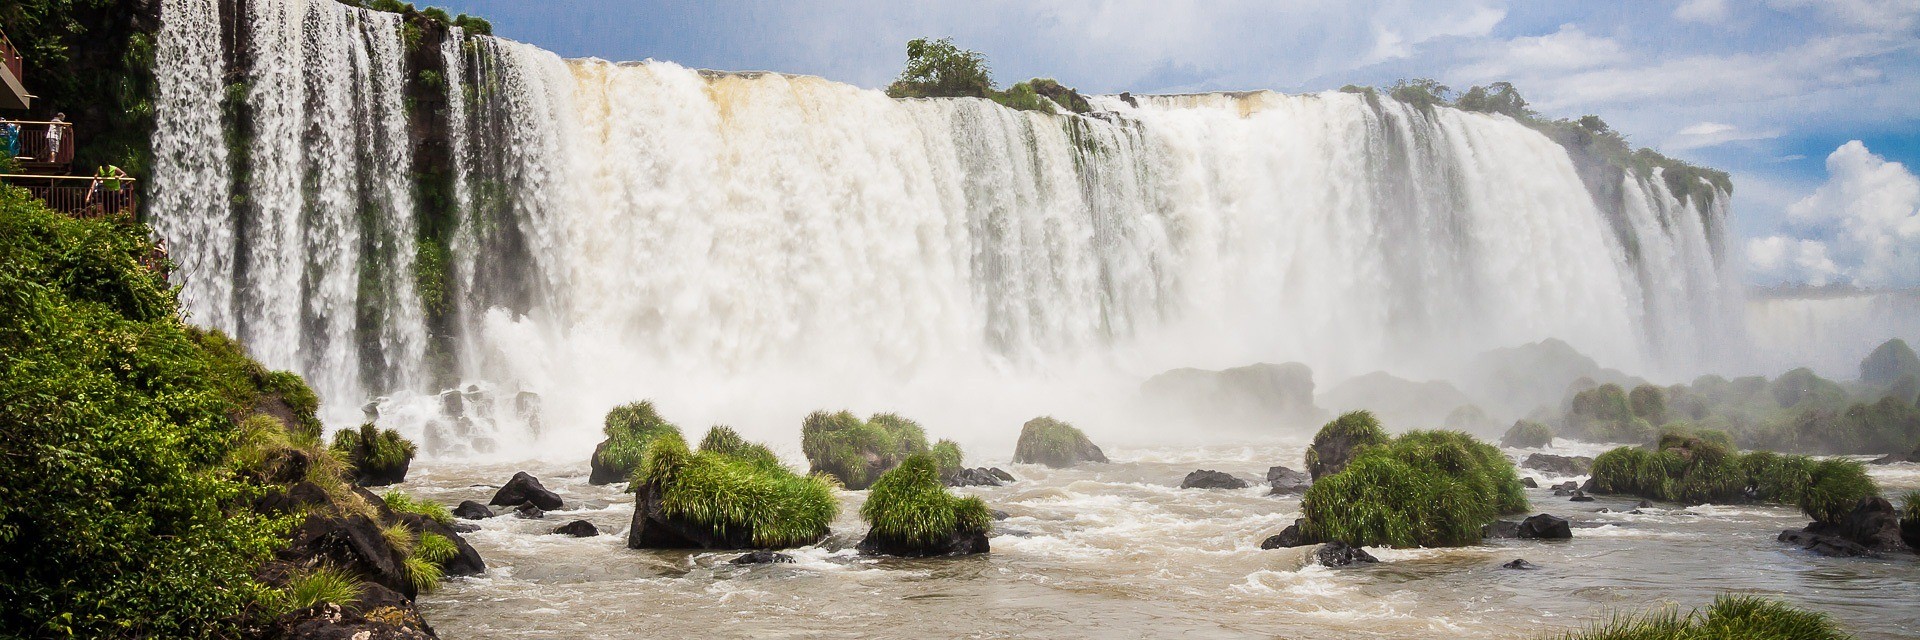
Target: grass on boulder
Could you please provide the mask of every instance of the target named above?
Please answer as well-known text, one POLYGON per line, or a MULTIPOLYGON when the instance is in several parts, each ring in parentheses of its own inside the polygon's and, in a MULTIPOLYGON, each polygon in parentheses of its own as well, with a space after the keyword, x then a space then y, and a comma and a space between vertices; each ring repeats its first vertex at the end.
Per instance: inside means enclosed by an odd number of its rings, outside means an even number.
POLYGON ((1316 434, 1305 455, 1306 466, 1314 478, 1337 473, 1363 449, 1389 443, 1391 439, 1371 412, 1362 410, 1345 413, 1322 427, 1316 434))
POLYGON ((930 449, 930 453, 936 462, 937 469, 942 478, 960 472, 964 467, 964 456, 961 448, 956 442, 946 439, 941 439, 930 449))
POLYGON ((1758 502, 1796 505, 1816 521, 1838 523, 1861 498, 1879 494, 1861 463, 1843 459, 1816 460, 1807 456, 1757 452, 1738 454, 1718 440, 1671 432, 1661 438, 1656 450, 1622 447, 1599 455, 1593 465, 1593 481, 1596 492, 1634 495, 1649 499, 1689 504, 1758 502))
POLYGON ((829 480, 821 476, 802 476, 781 465, 764 446, 745 442, 730 430, 720 426, 708 434, 700 451, 691 451, 677 431, 653 437, 636 480, 636 488, 652 487, 658 494, 663 515, 710 527, 716 536, 732 531, 746 531, 755 546, 774 548, 808 544, 824 536, 839 507, 829 480))
POLYGON ((1481 540, 1481 528, 1501 515, 1522 512, 1529 506, 1512 462, 1496 448, 1458 431, 1411 431, 1382 445, 1365 447, 1342 471, 1320 478, 1310 487, 1302 501, 1306 534, 1313 539, 1345 542, 1357 546, 1427 547, 1467 545, 1481 540))
POLYGON ((1683 616, 1672 608, 1619 616, 1604 624, 1597 624, 1584 631, 1570 632, 1546 637, 1561 640, 1842 640, 1853 638, 1824 613, 1802 610, 1783 603, 1751 596, 1722 595, 1704 610, 1696 609, 1683 616))
POLYGON ((890 413, 876 414, 864 422, 847 410, 833 413, 818 410, 805 418, 802 427, 802 449, 810 464, 812 473, 829 475, 839 480, 847 489, 866 489, 884 472, 896 466, 909 455, 928 451, 925 430, 912 420, 890 413))
MULTIPOLYGON (((593 466, 614 478, 628 478, 640 467, 649 444, 653 438, 667 433, 680 434, 680 428, 660 416, 650 399, 618 406, 610 410, 605 417, 603 431, 607 438, 596 451, 593 458, 593 466)), ((618 481, 603 477, 610 481, 618 481)))
POLYGON ((1013 462, 1027 464, 1043 464, 1050 467, 1067 467, 1083 461, 1106 462, 1106 457, 1087 437, 1081 430, 1066 422, 1047 416, 1032 419, 1024 424, 1016 446, 1013 462))
POLYGON ((325 565, 294 575, 285 588, 282 605, 285 611, 304 609, 320 603, 329 603, 344 606, 358 600, 364 591, 365 585, 359 578, 348 572, 325 565))
POLYGON ((440 503, 424 500, 420 500, 395 488, 381 495, 383 499, 389 508, 396 512, 416 514, 426 517, 440 524, 451 526, 454 519, 449 509, 440 503))
POLYGON ((1526 420, 1515 421, 1513 426, 1504 434, 1501 440, 1501 445, 1516 448, 1539 448, 1550 447, 1553 439, 1553 432, 1547 425, 1537 422, 1526 420))
POLYGON ((410 463, 416 452, 416 446, 393 429, 382 430, 372 423, 364 423, 357 429, 343 429, 335 433, 331 449, 355 469, 357 475, 364 479, 382 478, 391 482, 396 482, 402 479, 390 476, 410 463))
POLYGON ((940 479, 938 462, 932 454, 920 453, 909 457, 874 483, 871 493, 861 508, 861 515, 876 534, 914 546, 935 547, 944 544, 960 532, 985 532, 991 524, 991 516, 984 502, 978 497, 959 497, 949 492, 940 479))

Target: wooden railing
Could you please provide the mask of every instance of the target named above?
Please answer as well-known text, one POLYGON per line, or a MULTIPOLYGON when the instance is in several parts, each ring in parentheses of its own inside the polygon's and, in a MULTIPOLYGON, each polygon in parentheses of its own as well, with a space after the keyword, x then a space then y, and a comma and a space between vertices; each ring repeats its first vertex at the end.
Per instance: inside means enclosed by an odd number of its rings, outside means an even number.
POLYGON ((0 61, 4 61, 5 66, 11 73, 16 80, 25 84, 23 59, 17 50, 4 33, 0 31, 0 61))
POLYGON ((116 186, 114 180, 72 176, 52 176, 0 174, 0 180, 26 189, 54 210, 78 218, 93 218, 113 216, 138 217, 138 202, 135 180, 130 178, 119 179, 116 186))
POLYGON ((0 152, 7 153, 23 162, 29 162, 62 165, 71 163, 75 152, 74 130, 71 123, 34 121, 8 121, 0 126, 0 152), (50 143, 48 134, 57 126, 60 132, 57 149, 50 143))

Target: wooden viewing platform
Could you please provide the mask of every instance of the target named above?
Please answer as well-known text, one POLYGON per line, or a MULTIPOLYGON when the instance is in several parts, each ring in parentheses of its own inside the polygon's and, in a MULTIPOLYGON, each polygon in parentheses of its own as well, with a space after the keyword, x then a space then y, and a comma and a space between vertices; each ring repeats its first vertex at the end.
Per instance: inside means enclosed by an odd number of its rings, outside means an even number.
POLYGON ((8 120, 0 126, 0 153, 9 154, 13 157, 19 174, 54 175, 67 173, 72 163, 76 148, 73 124, 66 122, 30 121, 8 120), (58 148, 53 148, 48 141, 49 130, 59 126, 60 132, 58 148), (4 125, 12 125, 16 129, 9 140, 4 125))
POLYGON ((24 62, 17 49, 4 34, 0 31, 0 69, 0 97, 0 109, 28 109, 33 96, 26 89, 24 83, 24 62))
POLYGON ((138 219, 138 198, 134 178, 120 178, 118 190, 110 189, 111 180, 87 177, 16 174, 0 174, 0 179, 11 185, 24 188, 47 204, 53 210, 78 218, 97 218, 113 216, 124 216, 130 219, 138 219))

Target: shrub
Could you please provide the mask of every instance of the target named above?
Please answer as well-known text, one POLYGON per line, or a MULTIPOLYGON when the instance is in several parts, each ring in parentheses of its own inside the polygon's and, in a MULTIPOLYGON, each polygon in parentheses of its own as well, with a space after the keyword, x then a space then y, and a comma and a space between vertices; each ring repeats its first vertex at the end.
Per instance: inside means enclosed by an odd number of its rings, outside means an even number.
POLYGON ((492 35, 491 23, 483 18, 461 14, 454 19, 454 25, 463 29, 465 33, 469 35, 488 36, 492 35))
POLYGON ((1423 79, 1400 79, 1390 88, 1389 95, 1396 100, 1423 110, 1430 110, 1437 106, 1448 105, 1452 89, 1434 80, 1421 78, 1423 79))
POLYGON ((991 92, 988 98, 1007 108, 1023 111, 1034 111, 1051 114, 1057 112, 1058 106, 1055 102, 1041 95, 1029 83, 1024 82, 1013 85, 1006 90, 991 92))
POLYGON ((656 490, 663 515, 711 527, 717 536, 732 530, 748 531, 755 546, 780 547, 811 543, 824 535, 839 507, 828 480, 820 476, 802 476, 756 455, 743 458, 716 449, 691 452, 678 432, 659 435, 649 445, 643 465, 636 475, 635 490, 656 490))
POLYGON ((1090 103, 1074 89, 1062 85, 1058 82, 1050 78, 1035 78, 1021 84, 1027 84, 1033 91, 1057 104, 1060 108, 1073 113, 1087 113, 1093 110, 1090 103))
POLYGON ((979 497, 957 497, 949 492, 939 478, 938 463, 931 454, 919 453, 911 456, 876 481, 868 498, 861 508, 861 516, 877 534, 916 545, 938 545, 959 533, 986 531, 992 519, 985 504, 979 497))
POLYGON ((983 53, 958 48, 950 38, 933 39, 917 38, 907 43, 907 63, 900 75, 885 91, 890 97, 901 98, 948 97, 987 97, 993 92, 993 84, 987 62, 983 53))
POLYGON ((437 533, 427 532, 422 534, 414 549, 414 555, 437 566, 444 566, 446 562, 459 555, 459 548, 452 540, 437 533))
POLYGON ((1303 498, 1302 509, 1306 520, 1305 533, 1312 539, 1335 540, 1358 546, 1384 545, 1398 547, 1465 545, 1481 540, 1481 528, 1501 515, 1523 511, 1529 506, 1512 462, 1496 449, 1464 433, 1444 431, 1411 431, 1382 445, 1364 447, 1345 469, 1315 481, 1303 498))
POLYGON ((1583 440, 1601 442, 1646 442, 1655 435, 1650 420, 1636 414, 1634 406, 1623 388, 1614 384, 1607 384, 1577 393, 1572 400, 1565 426, 1571 435, 1583 440))
POLYGON ((961 471, 964 467, 963 453, 959 445, 952 440, 942 439, 931 448, 930 452, 936 462, 937 469, 941 476, 945 477, 961 471))
POLYGON ((1104 453, 1087 438, 1083 432, 1070 424, 1044 415, 1024 423, 1016 447, 1013 462, 1028 464, 1042 464, 1052 467, 1068 467, 1082 461, 1107 462, 1104 453))
POLYGON ((1751 596, 1721 595, 1705 610, 1694 610, 1683 617, 1671 608, 1644 613, 1620 616, 1605 624, 1597 624, 1584 632, 1569 632, 1554 637, 1566 640, 1715 640, 1727 639, 1758 640, 1841 640, 1850 638, 1826 614, 1800 610, 1785 604, 1751 596))
POLYGON ((1456 408, 1445 417, 1443 424, 1445 429, 1457 431, 1472 432, 1494 428, 1496 425, 1483 409, 1476 405, 1468 404, 1456 408))
POLYGON ((240 508, 259 493, 231 463, 252 455, 235 450, 250 436, 258 453, 265 422, 238 428, 271 391, 260 387, 267 370, 238 351, 213 348, 220 334, 191 331, 178 319, 175 300, 165 282, 139 264, 152 248, 145 225, 104 220, 75 220, 53 212, 19 188, 0 186, 0 435, 0 589, 0 628, 29 637, 233 637, 243 611, 269 590, 254 579, 254 570, 279 546, 290 519, 265 517, 240 508))
POLYGON ((453 517, 449 509, 445 506, 436 502, 415 499, 410 495, 396 489, 388 491, 381 496, 389 508, 397 512, 421 515, 441 524, 450 526, 453 522, 453 517))
POLYGON ((1667 410, 1667 400, 1665 391, 1659 387, 1648 385, 1638 385, 1628 394, 1628 401, 1633 415, 1652 423, 1658 423, 1664 420, 1667 410))
POLYGON ((651 440, 666 433, 679 434, 681 429, 660 416, 650 400, 616 406, 605 415, 603 431, 607 438, 595 452, 593 462, 595 466, 608 469, 620 477, 630 476, 640 465, 651 440))
POLYGON ((1752 501, 1798 505, 1808 516, 1823 522, 1837 522, 1849 512, 1859 499, 1879 492, 1860 463, 1842 459, 1816 460, 1804 456, 1757 452, 1739 456, 1717 443, 1680 434, 1668 434, 1654 451, 1620 447, 1597 456, 1593 469, 1593 481, 1597 492, 1629 494, 1650 499, 1688 503, 1743 503, 1752 501))
POLYGON ((329 566, 321 566, 292 577, 284 591, 286 595, 286 611, 304 609, 320 603, 329 603, 344 606, 358 600, 364 591, 364 584, 352 574, 329 566))
POLYGON ((382 430, 372 423, 364 423, 356 430, 343 429, 335 433, 331 449, 357 469, 395 469, 407 464, 415 456, 415 445, 391 429, 382 430))
POLYGON ((444 570, 440 564, 430 561, 418 554, 406 556, 403 564, 408 580, 418 592, 423 593, 431 591, 444 577, 444 570))
POLYGON ((868 488, 884 471, 892 468, 909 455, 927 450, 925 431, 917 423, 892 413, 877 414, 865 421, 846 411, 831 413, 817 411, 803 419, 802 449, 810 464, 812 473, 824 473, 837 479, 847 488, 856 490, 868 488))
POLYGON ((1806 367, 1789 371, 1773 381, 1768 388, 1779 407, 1787 408, 1836 408, 1844 405, 1847 396, 1845 390, 1835 383, 1819 376, 1806 367))
POLYGON ((1515 421, 1513 426, 1504 434, 1501 441, 1504 446, 1519 448, 1536 448, 1551 447, 1553 436, 1551 429, 1542 423, 1525 420, 1515 421))
POLYGON ((1867 474, 1864 465, 1856 461, 1835 458, 1818 461, 1809 471, 1810 480, 1800 497, 1798 505, 1804 513, 1820 522, 1839 523, 1847 516, 1862 498, 1878 495, 1878 487, 1867 474))
POLYGON ((1305 462, 1310 474, 1316 479, 1322 476, 1338 472, 1364 448, 1386 444, 1391 440, 1373 414, 1367 411, 1353 411, 1342 415, 1322 427, 1317 433, 1305 456, 1305 462))

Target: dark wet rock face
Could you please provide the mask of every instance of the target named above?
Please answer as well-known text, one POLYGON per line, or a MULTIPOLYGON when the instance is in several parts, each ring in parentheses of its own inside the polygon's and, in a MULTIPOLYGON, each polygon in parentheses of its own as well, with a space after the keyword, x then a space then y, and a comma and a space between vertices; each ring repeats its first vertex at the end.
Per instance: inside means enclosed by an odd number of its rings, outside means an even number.
POLYGON ((1506 569, 1525 570, 1529 570, 1538 569, 1538 566, 1524 559, 1516 559, 1512 561, 1504 564, 1501 566, 1506 569))
POLYGON ((499 489, 488 504, 512 507, 530 503, 542 510, 559 510, 564 504, 560 496, 544 487, 536 477, 523 471, 516 473, 508 483, 499 489))
POLYGON ((1830 557, 1852 557, 1872 555, 1874 551, 1837 535, 1830 535, 1813 532, 1811 526, 1806 530, 1797 531, 1791 530, 1782 531, 1777 538, 1778 541, 1797 545, 1808 551, 1830 557))
POLYGON ((631 470, 618 467, 605 460, 604 451, 610 441, 603 441, 597 444, 590 460, 590 469, 589 484, 596 485, 604 485, 628 481, 631 470))
POLYGON ((1861 499, 1840 526, 1840 536, 1873 550, 1899 550, 1908 546, 1902 537, 1899 513, 1889 501, 1880 496, 1870 496, 1861 499))
POLYGON ((1534 477, 1528 476, 1522 478, 1522 483, 1525 488, 1539 488, 1538 482, 1534 477))
POLYGON ((883 535, 870 531, 857 547, 862 554, 904 557, 927 557, 965 555, 990 552, 990 547, 986 531, 957 531, 946 539, 933 544, 920 544, 883 535))
MULTIPOLYGON (((717 532, 714 527, 679 518, 667 516, 661 507, 659 487, 643 484, 637 491, 635 507, 628 533, 627 547, 634 549, 755 549, 763 547, 753 542, 754 531, 746 527, 733 527, 717 532)), ((826 537, 829 532, 824 526, 815 538, 796 545, 810 544, 826 537)))
POLYGON ((586 520, 574 520, 552 530, 552 534, 562 534, 580 538, 597 536, 600 532, 596 526, 586 520))
POLYGON ((1006 483, 1014 482, 1012 475, 1000 469, 982 467, 978 468, 963 469, 942 475, 942 482, 947 486, 953 487, 976 486, 1002 486, 1006 483))
POLYGON ((477 520, 490 518, 496 515, 490 507, 471 500, 461 502, 451 513, 456 517, 469 520, 477 520))
POLYGON ((1251 485, 1246 481, 1227 473, 1213 470, 1197 470, 1187 475, 1180 486, 1184 489, 1243 489, 1251 485))
POLYGON ((311 514, 292 532, 292 540, 279 553, 280 559, 290 562, 315 560, 361 576, 367 582, 388 588, 410 599, 416 595, 415 587, 409 579, 404 566, 405 557, 385 539, 381 524, 361 514, 339 519, 311 514))
POLYGON ((515 511, 515 517, 525 519, 541 519, 545 517, 545 512, 537 506, 529 504, 521 507, 515 511))
POLYGON ((1308 474, 1282 466, 1270 467, 1266 474, 1266 479, 1270 487, 1269 495, 1282 495, 1303 494, 1312 485, 1312 479, 1308 474))
POLYGON ((1324 566, 1331 567, 1347 566, 1357 563, 1374 563, 1379 561, 1361 548, 1348 545, 1342 542, 1335 541, 1326 543, 1321 545, 1313 551, 1315 561, 1324 566))
POLYGON ((1482 538, 1495 539, 1505 539, 1518 538, 1520 523, 1515 521, 1505 520, 1500 520, 1482 526, 1482 538))
POLYGON ((1294 523, 1278 534, 1269 537, 1262 542, 1261 546, 1263 550, 1298 547, 1314 543, 1305 535, 1303 527, 1306 521, 1297 519, 1294 523))
POLYGON ((1587 495, 1582 491, 1578 490, 1574 490, 1570 498, 1570 501, 1575 502, 1590 502, 1596 499, 1587 495))
POLYGON ((1588 457, 1570 456, 1563 456, 1540 453, 1535 453, 1529 455, 1521 465, 1524 468, 1532 469, 1559 476, 1575 476, 1588 474, 1591 470, 1593 459, 1588 457))
POLYGON ((794 563, 795 561, 792 557, 786 554, 765 550, 758 550, 736 557, 728 562, 732 564, 739 565, 794 563))
POLYGON ((1568 539, 1572 537, 1570 524, 1568 520, 1547 514, 1537 514, 1526 519, 1520 523, 1516 532, 1516 536, 1523 539, 1568 539))

